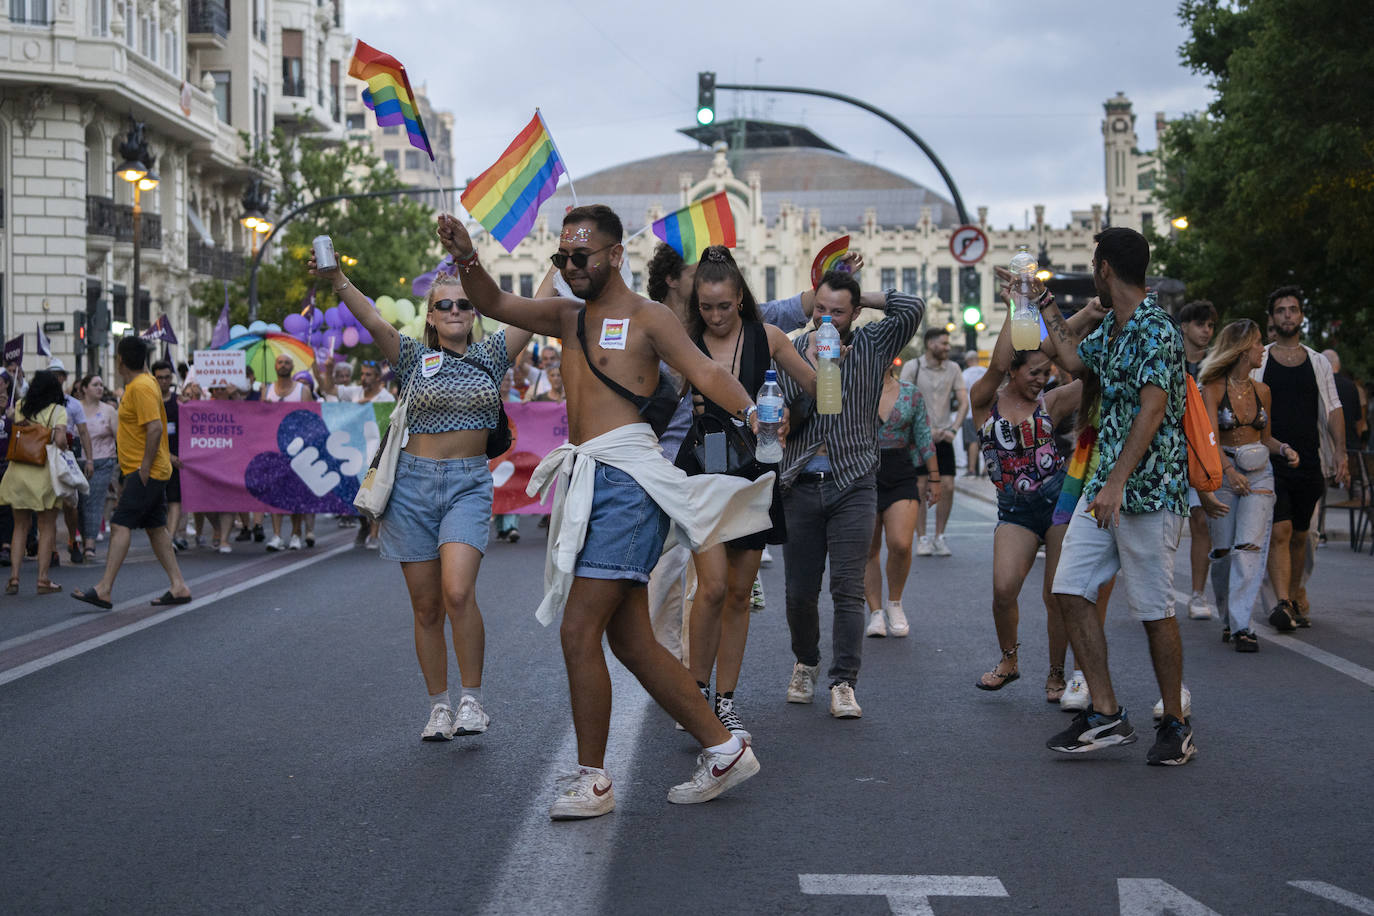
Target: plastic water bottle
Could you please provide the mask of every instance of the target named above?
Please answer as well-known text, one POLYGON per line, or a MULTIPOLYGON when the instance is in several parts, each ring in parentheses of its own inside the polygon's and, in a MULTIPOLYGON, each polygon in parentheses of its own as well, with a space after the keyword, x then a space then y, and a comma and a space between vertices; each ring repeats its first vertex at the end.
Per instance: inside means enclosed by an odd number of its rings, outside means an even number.
POLYGON ((1032 299, 1032 284, 1038 265, 1027 246, 1020 246, 1017 254, 1012 257, 1009 267, 1015 277, 1012 284, 1013 310, 1011 318, 1012 346, 1019 351, 1038 350, 1040 343, 1040 321, 1037 309, 1032 299))
POLYGON ((841 400, 842 396, 840 360, 842 348, 839 332, 834 328, 831 317, 827 315, 822 317, 822 325, 816 333, 818 363, 817 364, 817 413, 824 415, 838 415, 841 411, 841 400))
POLYGON ((770 369, 765 371, 765 381, 758 393, 756 400, 758 411, 758 433, 755 459, 762 464, 779 464, 783 457, 783 449, 778 437, 784 406, 784 398, 777 381, 776 371, 770 369))

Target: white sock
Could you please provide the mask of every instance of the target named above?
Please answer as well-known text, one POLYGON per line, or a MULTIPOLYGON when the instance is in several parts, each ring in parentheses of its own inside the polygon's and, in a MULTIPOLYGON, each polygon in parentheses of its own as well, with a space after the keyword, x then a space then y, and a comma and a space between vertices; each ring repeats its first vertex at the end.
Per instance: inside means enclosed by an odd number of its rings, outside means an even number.
POLYGON ((438 694, 430 695, 431 708, 439 705, 443 705, 452 708, 449 692, 450 691, 446 690, 438 694))
POLYGON ((607 776, 606 770, 603 768, 594 767, 587 765, 580 764, 577 764, 577 768, 583 771, 603 776, 607 776))
POLYGON ((742 749, 743 745, 741 739, 734 734, 727 742, 718 745, 706 748, 707 753, 718 755, 738 754, 742 749))
POLYGON ((476 687, 472 687, 462 686, 460 696, 471 696, 480 703, 482 696, 482 689, 480 685, 476 687))

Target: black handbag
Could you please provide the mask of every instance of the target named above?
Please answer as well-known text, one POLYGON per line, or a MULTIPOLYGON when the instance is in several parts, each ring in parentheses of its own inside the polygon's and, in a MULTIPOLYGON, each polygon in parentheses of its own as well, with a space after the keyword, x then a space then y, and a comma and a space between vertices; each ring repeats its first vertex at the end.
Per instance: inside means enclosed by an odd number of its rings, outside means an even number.
POLYGON ((703 472, 731 474, 739 472, 753 464, 755 447, 753 434, 748 429, 738 426, 732 421, 724 421, 718 416, 707 413, 695 417, 686 441, 693 442, 692 453, 703 472))
POLYGON ((589 357, 585 331, 585 307, 579 311, 577 321, 577 336, 588 366, 596 377, 616 394, 634 404, 642 418, 651 426, 656 436, 663 436, 681 400, 681 394, 676 384, 668 375, 660 371, 658 384, 654 392, 646 397, 630 391, 603 373, 589 357))

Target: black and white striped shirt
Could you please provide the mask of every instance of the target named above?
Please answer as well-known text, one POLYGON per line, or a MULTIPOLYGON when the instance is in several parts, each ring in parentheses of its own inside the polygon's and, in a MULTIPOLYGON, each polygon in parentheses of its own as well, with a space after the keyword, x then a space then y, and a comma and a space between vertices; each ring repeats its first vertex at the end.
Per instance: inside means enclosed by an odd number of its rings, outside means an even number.
MULTIPOLYGON (((824 442, 837 486, 843 490, 874 469, 878 461, 877 432, 880 425, 878 406, 884 375, 896 357, 915 334, 924 315, 925 303, 920 298, 891 290, 886 293, 885 318, 854 330, 849 343, 852 349, 841 364, 842 411, 836 415, 814 414, 798 435, 789 437, 784 452, 781 484, 789 487, 824 442)), ((800 387, 787 375, 779 372, 779 383, 789 404, 802 394, 800 387)), ((804 354, 815 331, 811 328, 793 342, 797 350, 804 354)))

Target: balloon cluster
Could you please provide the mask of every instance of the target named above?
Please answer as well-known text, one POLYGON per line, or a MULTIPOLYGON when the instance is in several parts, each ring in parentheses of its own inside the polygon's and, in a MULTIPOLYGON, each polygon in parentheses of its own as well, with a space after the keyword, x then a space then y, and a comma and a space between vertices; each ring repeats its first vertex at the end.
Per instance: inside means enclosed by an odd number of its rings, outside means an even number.
POLYGON ((255 320, 250 325, 234 324, 229 331, 231 340, 247 335, 255 335, 260 336, 270 333, 281 333, 283 329, 279 324, 255 320))
POLYGON ((316 349, 323 348, 335 351, 374 342, 372 336, 359 322, 347 307, 339 305, 323 309, 311 309, 309 315, 288 314, 283 321, 284 331, 316 349))
POLYGON ((386 295, 377 297, 375 304, 378 312, 383 319, 394 326, 402 333, 417 339, 422 339, 425 323, 425 314, 411 300, 403 298, 398 300, 386 295))

